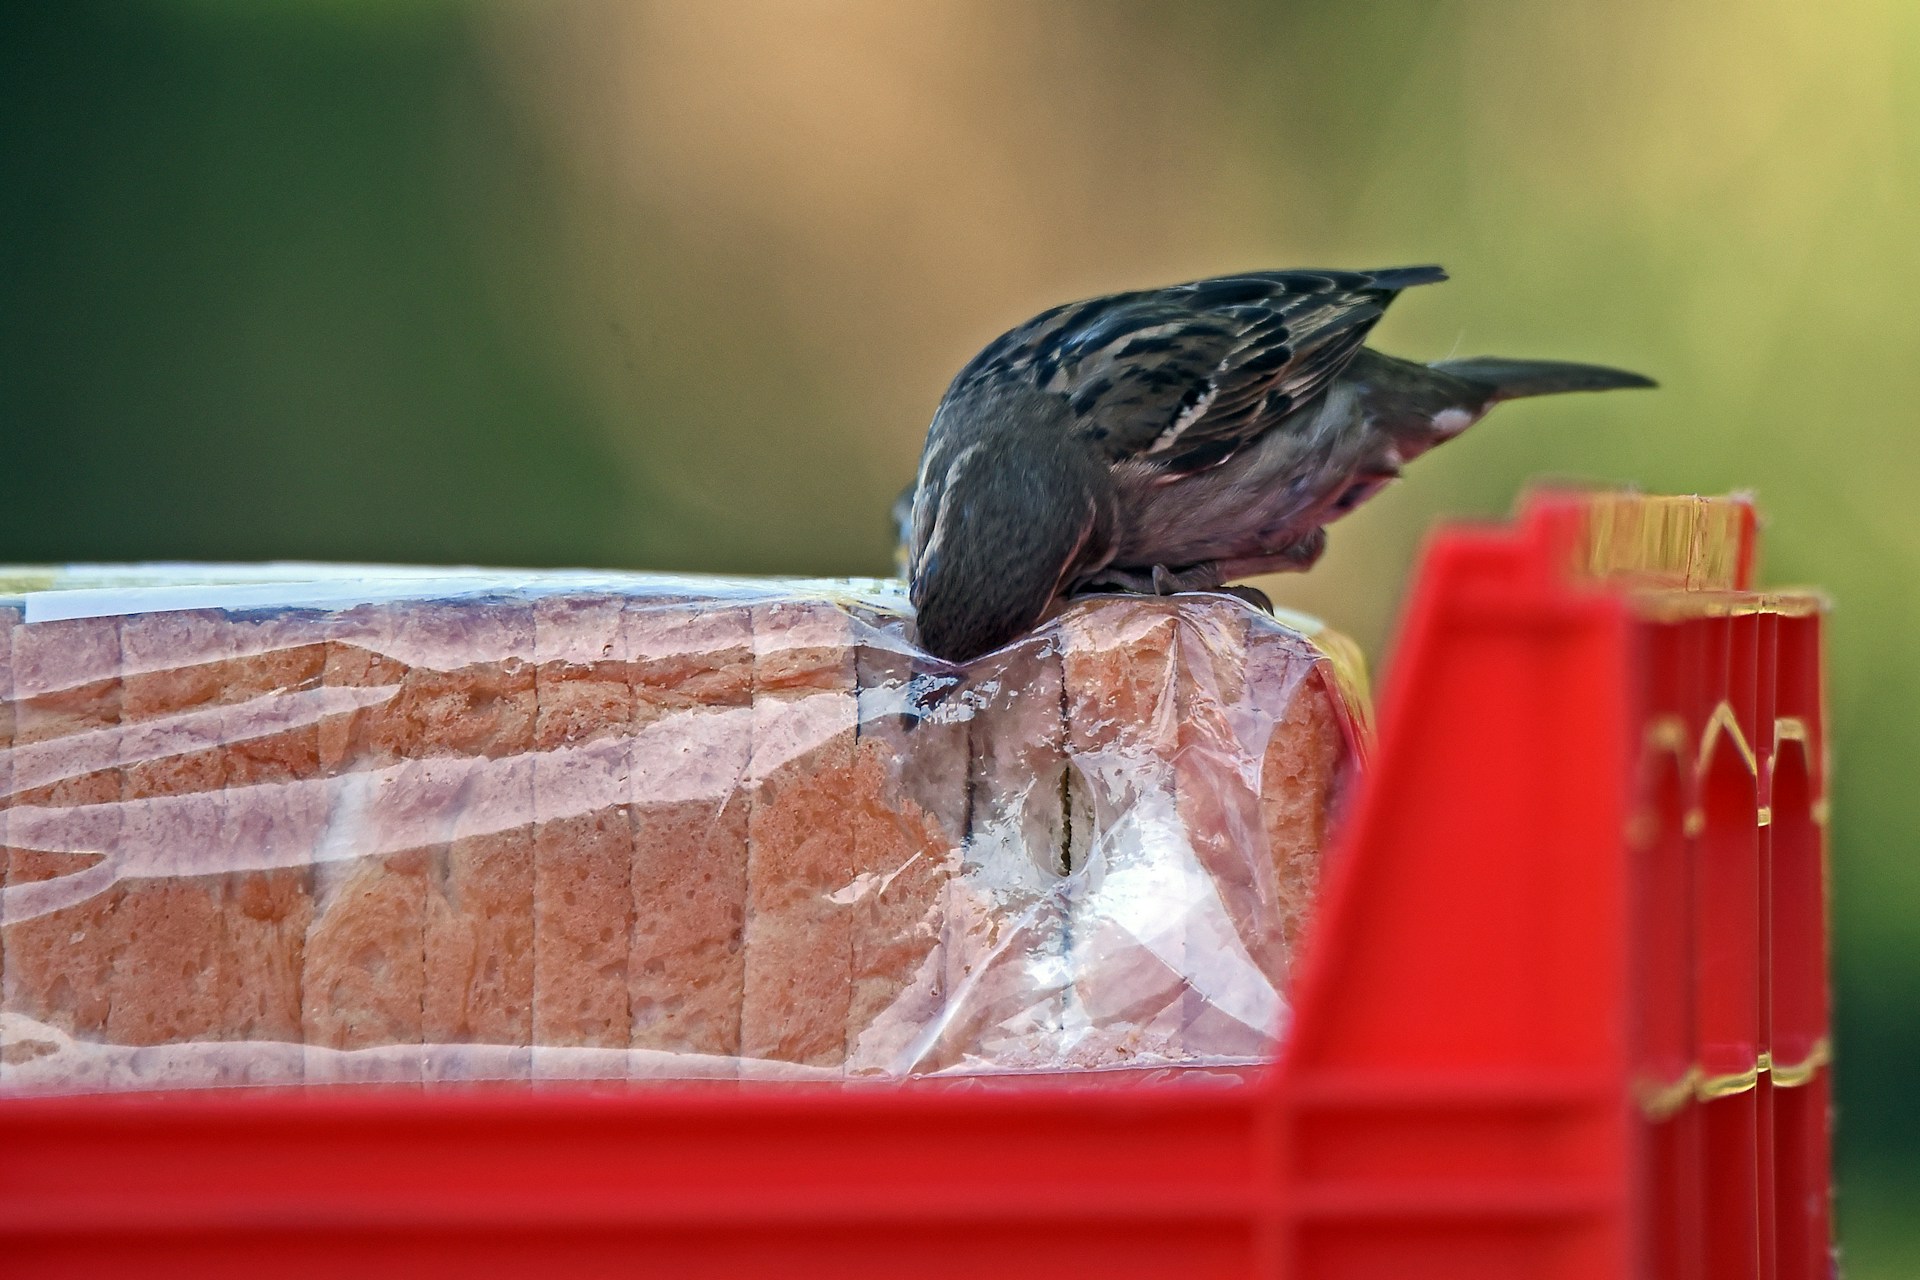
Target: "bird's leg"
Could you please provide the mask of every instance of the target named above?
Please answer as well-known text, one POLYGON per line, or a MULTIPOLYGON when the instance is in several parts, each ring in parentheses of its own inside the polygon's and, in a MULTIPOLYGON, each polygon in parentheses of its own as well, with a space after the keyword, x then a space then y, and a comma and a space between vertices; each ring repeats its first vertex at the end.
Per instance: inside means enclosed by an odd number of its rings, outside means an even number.
POLYGON ((1226 577, 1219 562, 1209 561, 1170 570, 1164 566, 1156 566, 1153 572, 1158 594, 1217 590, 1226 577))
POLYGON ((1147 571, 1105 570, 1082 587, 1081 591, 1120 591, 1135 594, 1164 596, 1181 592, 1216 592, 1233 596, 1265 613, 1273 614, 1273 606, 1269 598, 1256 588, 1247 585, 1225 586, 1220 584, 1226 575, 1217 561, 1172 570, 1160 564, 1147 571))
POLYGON ((1074 589, 1076 594, 1110 592, 1136 594, 1156 594, 1151 573, 1106 568, 1087 580, 1074 589))
POLYGON ((1136 594, 1165 596, 1182 592, 1213 590, 1224 580, 1218 562, 1204 562, 1199 564, 1173 568, 1163 565, 1155 565, 1145 570, 1106 568, 1079 587, 1080 591, 1115 591, 1136 594))
POLYGON ((1260 555, 1223 561, 1211 561, 1175 568, 1157 564, 1145 570, 1106 568, 1080 586, 1079 591, 1110 591, 1161 596, 1184 592, 1218 591, 1232 595, 1271 615, 1274 609, 1268 596, 1250 586, 1222 586, 1231 579, 1267 573, 1307 571, 1322 557, 1328 541, 1324 525, 1284 546, 1260 555))

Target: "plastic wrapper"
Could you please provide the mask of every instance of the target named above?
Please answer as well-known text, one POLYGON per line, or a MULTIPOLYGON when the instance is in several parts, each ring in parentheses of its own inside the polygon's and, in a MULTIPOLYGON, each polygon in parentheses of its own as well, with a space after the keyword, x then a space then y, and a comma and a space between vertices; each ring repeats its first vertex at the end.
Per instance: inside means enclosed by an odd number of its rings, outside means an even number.
POLYGON ((1338 641, 1218 595, 1083 600, 1016 644, 959 670, 914 648, 898 584, 306 567, 129 566, 0 577, 0 1092, 357 1083, 445 1086, 477 1081, 892 1078, 1260 1061, 1285 1029, 1287 967, 1315 885, 1329 820, 1357 764, 1364 699, 1338 641))

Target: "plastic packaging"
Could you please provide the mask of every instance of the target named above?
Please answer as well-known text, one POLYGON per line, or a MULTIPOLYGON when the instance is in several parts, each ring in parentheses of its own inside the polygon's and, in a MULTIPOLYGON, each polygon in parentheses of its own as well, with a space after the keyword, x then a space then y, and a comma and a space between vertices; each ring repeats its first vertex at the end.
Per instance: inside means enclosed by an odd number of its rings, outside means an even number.
POLYGON ((487 1080, 878 1077, 1262 1061, 1286 1023, 1286 969, 1314 887, 1328 817, 1357 760, 1362 697, 1339 641, 1279 623, 1226 596, 1091 599, 962 673, 908 643, 897 585, 276 566, 128 566, 0 576, 0 796, 0 1091, 31 1092, 370 1082, 441 1085, 487 1080))

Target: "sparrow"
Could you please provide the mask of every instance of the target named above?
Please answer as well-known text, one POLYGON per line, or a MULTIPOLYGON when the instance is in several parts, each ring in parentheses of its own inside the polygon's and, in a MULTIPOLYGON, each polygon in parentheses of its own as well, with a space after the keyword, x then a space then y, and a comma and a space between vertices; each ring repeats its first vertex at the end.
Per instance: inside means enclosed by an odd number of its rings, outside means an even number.
POLYGON ((1417 364, 1363 346, 1369 332, 1401 290, 1447 279, 1437 265, 1365 271, 1302 269, 1253 272, 1069 303, 1044 312, 987 344, 954 378, 932 418, 914 485, 897 507, 920 644, 936 657, 960 664, 1002 646, 1041 623, 1058 600, 1091 590, 1153 593, 1215 590, 1239 577, 1311 568, 1326 549, 1326 525, 1370 499, 1422 453, 1461 434, 1499 402, 1534 395, 1657 385, 1642 375, 1596 365, 1483 357, 1417 364))

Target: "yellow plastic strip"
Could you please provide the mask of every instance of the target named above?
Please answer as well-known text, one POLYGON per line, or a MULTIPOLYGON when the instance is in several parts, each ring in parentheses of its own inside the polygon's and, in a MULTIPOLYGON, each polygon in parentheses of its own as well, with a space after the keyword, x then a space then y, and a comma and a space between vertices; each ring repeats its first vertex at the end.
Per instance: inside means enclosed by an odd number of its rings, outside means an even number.
POLYGON ((1635 1086, 1635 1100, 1642 1114, 1649 1120, 1657 1122, 1670 1118, 1694 1099, 1697 1070, 1690 1069, 1676 1080, 1662 1084, 1640 1083, 1635 1086))
POLYGON ((1749 1091, 1756 1087, 1761 1068, 1760 1062, 1756 1062, 1755 1066, 1743 1072, 1709 1077, 1703 1075, 1696 1078, 1693 1095, 1697 1101, 1704 1102, 1749 1091))
POLYGON ((1640 1081, 1634 1085, 1635 1101, 1644 1117, 1656 1122, 1668 1119, 1691 1102, 1706 1102, 1756 1089, 1760 1074, 1768 1074, 1776 1088, 1801 1087, 1810 1082, 1820 1070, 1831 1063, 1831 1042, 1823 1036, 1805 1058, 1797 1063, 1783 1065, 1773 1062, 1770 1054, 1762 1053, 1753 1068, 1744 1072, 1708 1077, 1695 1065, 1673 1080, 1659 1083, 1640 1081))
POLYGON ((1830 1064, 1832 1057, 1830 1040, 1823 1036, 1813 1046, 1806 1058, 1796 1063, 1783 1065, 1776 1063, 1772 1065, 1771 1074, 1774 1085, 1778 1088, 1800 1087, 1808 1083, 1824 1067, 1830 1064))
POLYGON ((1757 756, 1741 730, 1729 701, 1723 700, 1716 705, 1703 731, 1697 768, 1701 777, 1706 774, 1719 739, 1723 736, 1731 740, 1746 766, 1748 772, 1758 776, 1757 756))

